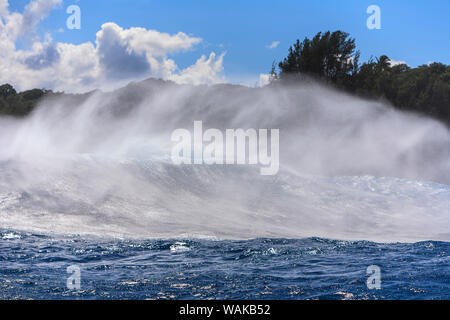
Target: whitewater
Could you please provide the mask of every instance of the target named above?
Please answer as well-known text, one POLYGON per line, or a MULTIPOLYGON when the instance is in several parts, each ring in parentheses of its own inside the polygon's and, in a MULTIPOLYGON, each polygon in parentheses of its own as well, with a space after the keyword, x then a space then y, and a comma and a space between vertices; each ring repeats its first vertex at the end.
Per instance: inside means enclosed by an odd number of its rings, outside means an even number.
POLYGON ((356 98, 313 83, 301 85, 272 86, 254 89, 237 86, 221 85, 209 87, 180 86, 150 79, 109 93, 95 92, 83 96, 64 95, 45 100, 32 115, 24 119, 0 118, 0 226, 9 229, 34 232, 144 239, 155 238, 195 238, 230 239, 319 237, 337 239, 388 242, 410 242, 426 240, 450 241, 450 134, 447 128, 436 121, 396 111, 382 103, 356 98), (175 165, 170 161, 171 133, 178 128, 189 128, 195 120, 203 120, 205 128, 280 128, 280 173, 272 177, 259 176, 255 165, 175 165))
POLYGON ((192 87, 149 79, 112 92, 97 91, 82 95, 57 94, 46 98, 30 116, 22 119, 0 117, 0 299, 448 299, 450 262, 450 134, 448 128, 437 121, 397 111, 382 101, 371 101, 347 95, 311 82, 300 85, 273 85, 259 89, 227 85, 192 87), (247 128, 279 129, 280 170, 275 176, 262 176, 258 165, 175 165, 171 159, 171 135, 174 130, 192 127, 193 121, 203 121, 204 128, 230 129, 247 128), (366 283, 370 264, 381 269, 381 290, 370 290, 366 283), (80 270, 80 288, 75 290, 67 286, 69 267, 80 270))
POLYGON ((141 161, 131 160, 118 162, 108 159, 97 159, 90 156, 81 157, 76 160, 72 159, 62 171, 28 167, 32 173, 32 177, 22 176, 20 164, 9 163, 0 165, 0 196, 1 226, 17 230, 63 234, 71 234, 143 239, 158 238, 202 238, 225 239, 278 238, 294 238, 319 237, 352 240, 370 240, 379 242, 437 240, 449 241, 450 237, 449 229, 450 187, 432 182, 421 182, 392 178, 377 178, 370 176, 329 178, 281 173, 276 177, 261 177, 257 169, 214 166, 176 166, 167 161, 141 161))

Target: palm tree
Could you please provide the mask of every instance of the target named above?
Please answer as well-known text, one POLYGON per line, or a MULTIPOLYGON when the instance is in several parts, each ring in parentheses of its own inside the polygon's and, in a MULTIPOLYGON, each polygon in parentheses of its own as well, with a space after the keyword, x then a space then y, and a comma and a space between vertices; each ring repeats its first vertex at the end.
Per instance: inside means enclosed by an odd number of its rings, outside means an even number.
POLYGON ((383 55, 376 59, 377 61, 376 68, 377 72, 382 72, 389 68, 390 68, 390 62, 391 62, 390 58, 385 55, 383 55))

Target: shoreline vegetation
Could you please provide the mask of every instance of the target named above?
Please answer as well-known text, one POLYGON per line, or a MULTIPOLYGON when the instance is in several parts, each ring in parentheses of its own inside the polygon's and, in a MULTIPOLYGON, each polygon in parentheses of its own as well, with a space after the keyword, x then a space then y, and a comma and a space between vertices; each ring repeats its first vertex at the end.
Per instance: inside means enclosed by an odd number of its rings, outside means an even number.
POLYGON ((450 127, 450 66, 435 62, 413 68, 403 63, 394 63, 386 54, 376 58, 371 57, 369 61, 359 64, 360 52, 356 49, 355 40, 346 33, 341 31, 329 32, 318 33, 311 39, 306 38, 302 41, 298 40, 290 47, 288 56, 278 64, 279 73, 276 72, 275 62, 272 66, 271 81, 306 81, 310 77, 344 91, 364 98, 387 101, 396 109, 407 111, 429 116, 441 121, 450 127))
MULTIPOLYGON (((329 32, 319 33, 311 39, 306 38, 302 41, 298 40, 290 48, 287 57, 277 65, 273 62, 269 85, 274 86, 286 84, 294 85, 312 81, 316 81, 354 95, 369 99, 387 101, 393 108, 431 117, 440 121, 450 128, 450 66, 437 62, 412 68, 405 64, 395 63, 385 55, 375 58, 371 58, 366 62, 359 64, 360 52, 356 49, 355 40, 346 33, 341 31, 329 32)), ((43 89, 34 89, 21 92, 17 92, 11 84, 0 85, 0 116, 24 117, 31 113, 42 99, 61 96, 74 97, 83 100, 90 96, 92 92, 81 94, 69 94, 43 89)), ((171 82, 153 79, 143 81, 154 81, 158 85, 171 82)))

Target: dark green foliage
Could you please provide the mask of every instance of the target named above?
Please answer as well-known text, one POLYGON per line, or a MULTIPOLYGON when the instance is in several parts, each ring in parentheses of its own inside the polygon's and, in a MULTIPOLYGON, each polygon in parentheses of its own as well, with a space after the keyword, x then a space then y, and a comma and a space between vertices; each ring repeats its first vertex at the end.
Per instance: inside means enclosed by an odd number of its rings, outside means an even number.
POLYGON ((289 54, 279 65, 280 70, 279 79, 303 79, 302 75, 320 79, 346 91, 370 98, 380 98, 388 100, 397 108, 428 115, 440 120, 450 126, 450 67, 440 63, 433 63, 429 65, 423 65, 416 68, 411 68, 404 64, 392 66, 389 57, 384 55, 359 65, 359 53, 356 49, 355 40, 350 38, 348 34, 340 31, 319 33, 310 41, 307 37, 302 43, 298 40, 289 50, 289 54))
POLYGON ((338 31, 331 33, 329 31, 323 34, 319 33, 311 40, 305 38, 303 42, 298 41, 289 50, 289 56, 278 65, 281 71, 281 76, 287 75, 304 74, 311 75, 336 82, 345 81, 355 70, 355 68, 358 64, 359 52, 355 51, 355 40, 350 38, 348 34, 342 31, 338 31))
POLYGON ((26 91, 19 93, 9 84, 4 85, 0 86, 0 115, 5 115, 19 117, 27 115, 32 111, 37 104, 41 98, 51 93, 51 91, 36 89, 26 91))
POLYGON ((11 95, 15 95, 17 93, 15 89, 9 84, 5 84, 5 85, 0 86, 0 97, 4 98, 4 99, 11 95))

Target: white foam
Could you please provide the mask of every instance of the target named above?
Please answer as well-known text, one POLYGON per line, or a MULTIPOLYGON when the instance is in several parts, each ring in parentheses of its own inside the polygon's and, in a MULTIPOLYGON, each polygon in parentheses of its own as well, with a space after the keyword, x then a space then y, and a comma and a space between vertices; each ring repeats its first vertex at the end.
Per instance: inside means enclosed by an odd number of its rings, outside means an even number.
POLYGON ((0 225, 5 228, 45 233, 127 238, 173 238, 244 239, 261 237, 286 238, 322 237, 349 240, 397 241, 450 240, 450 186, 425 181, 439 181, 450 184, 450 135, 447 128, 435 121, 397 112, 381 104, 352 97, 315 85, 284 87, 271 86, 254 90, 231 86, 201 87, 162 85, 154 86, 141 84, 108 95, 94 94, 84 100, 57 98, 47 102, 35 113, 23 120, 0 118, 0 225), (261 177, 257 167, 237 166, 174 166, 168 161, 171 149, 170 135, 176 128, 191 128, 194 120, 202 120, 205 128, 259 128, 280 129, 280 173, 273 177, 261 177), (135 105, 121 103, 134 101, 135 105))
MULTIPOLYGON (((194 238, 225 239, 321 237, 348 240, 368 240, 384 242, 401 241, 444 240, 449 242, 450 218, 448 211, 450 204, 450 186, 429 182, 417 182, 395 178, 355 177, 322 178, 310 176, 306 177, 284 172, 276 179, 260 176, 257 169, 248 167, 196 166, 179 167, 163 162, 129 162, 125 164, 76 159, 71 166, 72 170, 33 170, 33 183, 26 186, 18 180, 13 184, 1 178, 17 171, 17 167, 10 163, 3 167, 3 173, 0 178, 0 224, 11 229, 37 232, 131 238, 194 238)), ((188 249, 184 244, 176 243, 171 248, 172 252, 188 249)))

